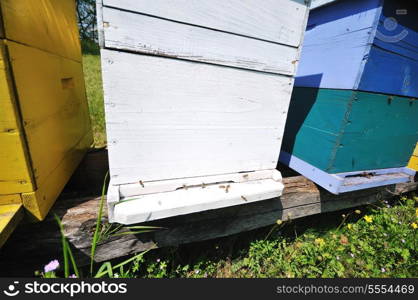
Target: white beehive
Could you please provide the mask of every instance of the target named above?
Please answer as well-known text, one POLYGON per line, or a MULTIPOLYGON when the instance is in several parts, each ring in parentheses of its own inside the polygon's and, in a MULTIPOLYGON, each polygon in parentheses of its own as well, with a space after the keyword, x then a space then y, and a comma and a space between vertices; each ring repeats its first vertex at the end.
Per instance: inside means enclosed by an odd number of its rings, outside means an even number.
POLYGON ((109 221, 129 224, 274 198, 281 195, 283 188, 280 174, 276 169, 300 48, 308 14, 308 0, 265 0, 260 2, 245 0, 98 0, 98 7, 107 130, 111 180, 108 195, 109 221))

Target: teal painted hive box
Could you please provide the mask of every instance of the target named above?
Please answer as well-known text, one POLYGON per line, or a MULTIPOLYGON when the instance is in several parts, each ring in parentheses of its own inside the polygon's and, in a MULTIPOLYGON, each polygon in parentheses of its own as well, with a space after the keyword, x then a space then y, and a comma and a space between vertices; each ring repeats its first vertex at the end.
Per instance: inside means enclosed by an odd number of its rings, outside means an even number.
POLYGON ((301 60, 290 105, 280 161, 335 194, 362 189, 397 183, 410 181, 416 171, 406 168, 418 138, 418 57, 418 2, 413 1, 375 0, 356 1, 342 0, 340 1, 314 1, 305 37, 301 60), (328 5, 316 7, 315 2, 328 5))

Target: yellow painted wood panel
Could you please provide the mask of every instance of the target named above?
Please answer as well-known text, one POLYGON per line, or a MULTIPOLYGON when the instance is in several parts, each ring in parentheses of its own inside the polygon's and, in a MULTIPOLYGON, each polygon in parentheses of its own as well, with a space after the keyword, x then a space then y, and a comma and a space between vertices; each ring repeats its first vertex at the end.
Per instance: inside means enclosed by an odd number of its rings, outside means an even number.
POLYGON ((90 130, 90 122, 81 63, 13 42, 7 42, 11 59, 15 83, 31 160, 36 184, 38 188, 44 184, 69 153, 75 149, 81 140, 90 130))
POLYGON ((7 195, 0 195, 0 205, 11 204, 21 204, 22 202, 21 195, 19 194, 11 194, 7 195))
POLYGON ((410 161, 408 167, 413 169, 417 171, 418 171, 418 156, 413 156, 410 161))
POLYGON ((418 143, 415 149, 413 154, 414 156, 418 156, 418 143))
POLYGON ((13 204, 9 205, 0 205, 0 249, 23 217, 23 208, 22 204, 13 204))
POLYGON ((19 116, 18 114, 13 91, 7 56, 5 49, 4 43, 1 39, 0 44, 0 151, 0 194, 9 194, 33 191, 35 186, 32 183, 30 167, 25 150, 25 145, 21 127, 18 120, 19 116))
POLYGON ((12 40, 57 54, 77 61, 81 61, 81 54, 79 36, 76 15, 75 0, 0 0, 6 39, 12 40))
POLYGON ((81 53, 74 0, 0 0, 0 28, 0 70, 0 247, 11 233, 23 214, 24 208, 35 221, 44 219, 93 141, 81 62, 81 53))

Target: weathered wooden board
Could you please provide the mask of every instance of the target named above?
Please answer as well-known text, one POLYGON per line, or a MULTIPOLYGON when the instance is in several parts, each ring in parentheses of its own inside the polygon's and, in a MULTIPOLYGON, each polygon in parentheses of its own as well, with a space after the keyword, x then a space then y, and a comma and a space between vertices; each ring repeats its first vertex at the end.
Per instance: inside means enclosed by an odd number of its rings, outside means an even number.
POLYGON ((114 184, 200 176, 268 169, 274 169, 277 163, 290 97, 293 79, 289 77, 172 59, 111 51, 104 49, 102 53, 105 100, 111 177, 114 184))
POLYGON ((103 0, 103 5, 118 8, 180 22, 227 32, 288 45, 298 47, 301 43, 303 33, 305 29, 305 22, 308 12, 308 5, 305 0, 265 0, 261 3, 256 3, 249 0, 214 0, 210 1, 198 0, 156 0, 152 1, 144 0, 103 0))
MULTIPOLYGON (((165 227, 164 229, 150 233, 137 235, 125 235, 115 236, 103 241, 96 249, 96 262, 108 260, 157 247, 172 246, 222 237, 274 224, 278 219, 287 220, 364 205, 391 198, 404 193, 416 190, 418 183, 404 184, 373 189, 337 196, 320 189, 310 181, 300 176, 284 178, 286 189, 281 199, 274 199, 251 204, 161 220, 145 224, 165 227)), ((0 272, 6 272, 7 276, 15 270, 21 271, 28 269, 31 273, 35 269, 33 265, 39 268, 45 263, 61 255, 59 232, 56 224, 51 214, 43 223, 22 225, 8 242, 0 254, 0 272)), ((81 198, 63 199, 57 203, 52 211, 62 218, 65 228, 65 232, 73 247, 79 265, 87 264, 89 260, 91 240, 95 224, 100 199, 95 197, 85 197, 81 198)), ((106 214, 102 220, 106 224, 106 214)))
POLYGON ((156 55, 165 56, 242 68, 288 75, 294 75, 299 55, 299 48, 258 40, 223 32, 149 16, 111 8, 103 7, 104 39, 104 47, 156 55))

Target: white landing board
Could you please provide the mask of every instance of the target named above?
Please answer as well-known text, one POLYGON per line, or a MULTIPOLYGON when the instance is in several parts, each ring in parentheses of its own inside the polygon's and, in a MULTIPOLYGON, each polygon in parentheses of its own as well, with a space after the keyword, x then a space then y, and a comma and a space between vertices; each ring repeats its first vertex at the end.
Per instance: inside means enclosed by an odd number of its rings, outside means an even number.
MULTIPOLYGON (((109 212, 109 221, 124 224, 131 224, 138 223, 175 216, 239 205, 280 197, 284 188, 280 173, 276 170, 269 170, 270 176, 254 176, 259 179, 237 182, 232 182, 202 183, 215 178, 206 178, 202 177, 197 180, 203 184, 191 186, 185 186, 180 189, 157 193, 134 196, 135 195, 126 195, 123 199, 119 199, 121 196, 120 187, 111 184, 108 196, 109 212)), ((141 193, 140 187, 144 185, 139 183, 137 192, 131 186, 130 193, 141 193)), ((171 186, 162 181, 160 186, 171 186)), ((265 175, 267 171, 262 171, 265 175)), ((232 178, 235 176, 228 176, 232 178)))

